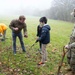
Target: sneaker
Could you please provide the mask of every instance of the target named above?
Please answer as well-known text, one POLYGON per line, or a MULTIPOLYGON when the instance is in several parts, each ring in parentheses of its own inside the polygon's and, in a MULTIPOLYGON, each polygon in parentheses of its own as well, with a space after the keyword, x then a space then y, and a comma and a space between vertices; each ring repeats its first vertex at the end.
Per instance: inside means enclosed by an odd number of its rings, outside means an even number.
POLYGON ((38 65, 40 65, 44 64, 44 62, 39 62, 38 65))
POLYGON ((48 62, 46 61, 48 60, 44 61, 44 62, 48 62))
POLYGON ((24 49, 23 52, 26 52, 24 49))
POLYGON ((38 54, 40 52, 38 51, 35 53, 38 54))
POLYGON ((1 41, 5 41, 5 39, 1 39, 1 41))
POLYGON ((40 51, 40 54, 42 54, 42 51, 40 51))
POLYGON ((42 64, 42 66, 45 66, 45 64, 42 64))
POLYGON ((13 54, 16 55, 16 53, 13 54))
POLYGON ((16 52, 13 52, 14 55, 16 55, 16 52))

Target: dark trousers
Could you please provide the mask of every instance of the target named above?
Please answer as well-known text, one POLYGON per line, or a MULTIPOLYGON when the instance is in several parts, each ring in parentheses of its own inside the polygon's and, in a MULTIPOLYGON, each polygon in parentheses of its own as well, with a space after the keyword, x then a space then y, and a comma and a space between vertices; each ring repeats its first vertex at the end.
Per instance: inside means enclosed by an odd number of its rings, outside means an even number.
POLYGON ((13 51, 15 55, 16 51, 16 37, 18 37, 20 41, 21 46, 24 53, 26 51, 24 45, 23 41, 22 34, 21 32, 17 33, 12 32, 12 36, 13 44, 13 51))
POLYGON ((40 51, 41 50, 42 44, 39 40, 40 51))

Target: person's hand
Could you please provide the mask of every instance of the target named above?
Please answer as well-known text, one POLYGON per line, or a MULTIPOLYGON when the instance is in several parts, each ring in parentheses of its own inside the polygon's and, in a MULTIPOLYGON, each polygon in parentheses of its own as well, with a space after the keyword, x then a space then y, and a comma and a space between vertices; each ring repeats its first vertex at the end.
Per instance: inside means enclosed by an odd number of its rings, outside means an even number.
POLYGON ((65 49, 68 49, 70 47, 67 45, 65 45, 65 49))
POLYGON ((36 44, 39 40, 39 36, 36 40, 36 44))
POLYGON ((36 37, 36 40, 40 38, 38 37, 36 37))
POLYGON ((40 40, 36 40, 36 44, 38 41, 40 40))
POLYGON ((2 37, 2 33, 0 33, 0 37, 2 37))
POLYGON ((27 38, 28 36, 29 35, 25 35, 23 36, 27 38))
POLYGON ((16 28, 14 28, 15 31, 19 31, 18 30, 17 26, 16 28))

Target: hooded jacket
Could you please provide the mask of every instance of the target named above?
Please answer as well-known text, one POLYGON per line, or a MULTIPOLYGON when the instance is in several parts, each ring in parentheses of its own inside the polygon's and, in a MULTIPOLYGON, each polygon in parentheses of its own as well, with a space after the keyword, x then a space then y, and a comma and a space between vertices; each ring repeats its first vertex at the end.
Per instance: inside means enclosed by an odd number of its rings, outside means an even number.
POLYGON ((51 29, 49 25, 45 24, 42 28, 41 36, 40 36, 38 40, 41 41, 42 44, 48 44, 50 41, 50 31, 51 29))
POLYGON ((5 24, 1 23, 0 24, 0 33, 4 34, 4 31, 7 30, 7 26, 5 24))

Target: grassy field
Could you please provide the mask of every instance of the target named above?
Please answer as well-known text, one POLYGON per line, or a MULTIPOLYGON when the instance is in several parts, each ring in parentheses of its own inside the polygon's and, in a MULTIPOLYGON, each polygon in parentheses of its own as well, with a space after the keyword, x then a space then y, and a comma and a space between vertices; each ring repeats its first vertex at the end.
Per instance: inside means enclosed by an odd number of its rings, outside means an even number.
MULTIPOLYGON (((27 25, 28 34, 28 38, 23 38, 27 52, 25 53, 23 53, 18 39, 17 40, 17 55, 13 55, 12 46, 11 30, 8 28, 6 37, 7 35, 8 39, 4 42, 0 42, 0 75, 56 75, 58 67, 58 65, 60 61, 62 56, 61 53, 62 55, 62 50, 64 45, 68 44, 69 40, 69 37, 71 33, 73 28, 73 24, 68 22, 60 21, 52 20, 48 20, 48 24, 51 26, 51 30, 50 32, 51 36, 51 40, 50 45, 49 43, 47 47, 48 55, 48 63, 47 61, 45 66, 37 66, 37 64, 41 59, 41 55, 40 53, 36 54, 39 48, 38 42, 34 47, 30 48, 33 43, 35 42, 36 36, 36 30, 37 26, 39 23, 39 18, 35 17, 27 17, 26 21, 27 25)), ((10 21, 16 17, 12 17, 14 18, 1 18, 0 21, 1 22, 5 23, 8 27, 10 22, 10 21)), ((60 70, 63 72, 65 72, 65 70, 68 66, 66 58, 66 56, 64 62, 62 69, 60 70)))

